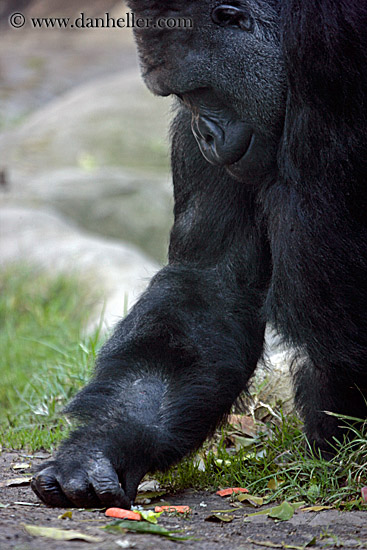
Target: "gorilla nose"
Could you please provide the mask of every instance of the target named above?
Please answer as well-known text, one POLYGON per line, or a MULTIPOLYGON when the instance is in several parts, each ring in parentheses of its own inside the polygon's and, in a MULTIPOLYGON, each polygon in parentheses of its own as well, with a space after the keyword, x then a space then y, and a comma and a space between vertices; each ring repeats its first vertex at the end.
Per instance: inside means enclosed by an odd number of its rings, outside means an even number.
POLYGON ((202 116, 197 118, 197 128, 199 139, 204 140, 205 144, 209 146, 216 146, 216 148, 223 146, 225 139, 224 133, 222 129, 211 120, 207 118, 202 116))
POLYGON ((232 120, 218 121, 205 115, 195 114, 192 118, 192 130, 204 158, 210 163, 216 165, 230 165, 238 161, 246 152, 250 144, 253 131, 250 125, 240 120, 232 120))

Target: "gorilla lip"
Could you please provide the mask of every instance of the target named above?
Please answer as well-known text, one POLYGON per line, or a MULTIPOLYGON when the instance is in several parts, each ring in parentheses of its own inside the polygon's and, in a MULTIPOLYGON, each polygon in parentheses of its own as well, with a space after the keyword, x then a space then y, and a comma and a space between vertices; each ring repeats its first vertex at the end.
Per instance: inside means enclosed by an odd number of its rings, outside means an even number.
POLYGON ((225 165, 228 168, 235 168, 240 166, 245 158, 250 155, 252 150, 255 139, 255 132, 252 132, 249 139, 246 149, 242 157, 233 163, 225 165))
POLYGON ((220 166, 230 166, 242 160, 250 150, 254 136, 254 130, 251 124, 239 118, 235 111, 223 103, 221 99, 211 90, 207 88, 199 88, 191 92, 187 92, 178 96, 181 101, 189 108, 192 114, 191 129, 203 156, 210 164, 220 166))
POLYGON ((247 157, 250 152, 255 136, 253 131, 248 136, 246 143, 241 142, 241 149, 237 155, 236 152, 230 151, 228 152, 231 158, 236 159, 230 162, 228 161, 228 157, 218 152, 215 142, 213 144, 209 143, 206 143, 206 141, 198 138, 193 128, 193 132, 196 139, 201 152, 203 156, 210 164, 218 166, 231 167, 235 167, 242 164, 243 160, 247 157))

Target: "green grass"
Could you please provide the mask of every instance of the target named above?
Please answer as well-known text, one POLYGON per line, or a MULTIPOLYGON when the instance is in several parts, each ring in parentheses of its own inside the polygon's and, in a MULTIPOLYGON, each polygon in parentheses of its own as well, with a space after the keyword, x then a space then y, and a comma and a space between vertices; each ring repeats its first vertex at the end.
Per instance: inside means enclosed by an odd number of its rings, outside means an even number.
POLYGON ((227 433, 224 427, 219 442, 206 445, 200 453, 201 461, 201 469, 197 456, 188 458, 165 474, 159 474, 160 481, 175 491, 183 489, 188 486, 213 490, 219 487, 246 487, 252 495, 264 497, 264 504, 285 499, 289 501, 304 501, 310 505, 323 504, 350 509, 354 508, 366 509, 361 500, 361 487, 367 485, 367 423, 358 429, 350 425, 355 437, 353 441, 335 442, 336 456, 331 460, 326 460, 312 453, 305 436, 299 418, 290 416, 271 426, 271 435, 260 432, 253 440, 251 445, 236 451, 227 445, 227 433))
POLYGON ((80 338, 88 314, 93 308, 95 296, 84 282, 75 277, 56 276, 51 278, 30 267, 18 266, 0 272, 0 369, 2 380, 0 391, 0 440, 4 446, 15 448, 27 447, 32 450, 39 448, 51 449, 59 442, 68 426, 65 420, 60 415, 63 406, 86 382, 90 374, 96 353, 98 334, 86 339, 80 338))
MULTIPOLYGON (((19 267, 0 273, 0 371, 2 375, 0 394, 0 441, 4 447, 34 451, 40 449, 53 450, 71 427, 60 412, 66 403, 87 381, 90 376, 99 344, 98 330, 89 339, 81 336, 88 312, 92 308, 94 294, 85 283, 75 278, 56 277, 50 278, 34 270, 19 267)), ((264 497, 265 503, 277 500, 304 501, 310 504, 325 504, 348 508, 361 508, 360 490, 367 482, 367 428, 354 429, 355 440, 338 446, 335 458, 329 462, 312 455, 302 432, 302 425, 295 416, 284 417, 279 407, 252 439, 240 434, 233 440, 233 429, 224 426, 197 455, 188 458, 164 474, 155 474, 163 484, 173 490, 188 488, 215 490, 219 487, 244 486, 254 495, 264 497)))

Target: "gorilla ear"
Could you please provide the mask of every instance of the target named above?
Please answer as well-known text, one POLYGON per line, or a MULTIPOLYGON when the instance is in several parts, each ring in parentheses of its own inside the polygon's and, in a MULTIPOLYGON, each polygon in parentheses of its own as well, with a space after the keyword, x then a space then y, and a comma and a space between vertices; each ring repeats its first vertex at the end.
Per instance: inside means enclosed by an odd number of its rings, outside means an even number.
POLYGON ((282 150, 281 169, 286 170, 285 176, 302 180, 306 176, 311 174, 319 178, 326 165, 330 166, 334 162, 334 180, 336 166, 352 156, 356 143, 363 144, 367 116, 365 109, 367 96, 367 0, 350 0, 346 2, 337 2, 330 0, 319 2, 300 0, 286 0, 282 3, 281 18, 283 51, 288 81, 288 93, 282 150))

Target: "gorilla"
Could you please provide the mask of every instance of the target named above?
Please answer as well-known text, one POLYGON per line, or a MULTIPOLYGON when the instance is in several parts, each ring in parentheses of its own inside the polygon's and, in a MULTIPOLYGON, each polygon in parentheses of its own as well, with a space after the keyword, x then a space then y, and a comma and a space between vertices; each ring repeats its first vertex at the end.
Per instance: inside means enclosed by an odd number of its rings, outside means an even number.
POLYGON ((171 130, 175 220, 170 239, 169 262, 151 281, 150 286, 100 351, 93 379, 74 399, 66 410, 80 422, 55 455, 34 477, 31 487, 46 504, 56 506, 131 506, 141 478, 149 471, 163 470, 198 448, 217 426, 246 387, 263 352, 265 323, 269 322, 297 352, 298 360, 293 370, 295 397, 311 445, 328 454, 332 442, 344 433, 338 419, 327 411, 367 419, 367 222, 367 0, 129 0, 129 6, 135 15, 153 22, 161 17, 190 17, 193 28, 136 28, 135 35, 143 78, 154 95, 173 96, 177 108, 171 130))

